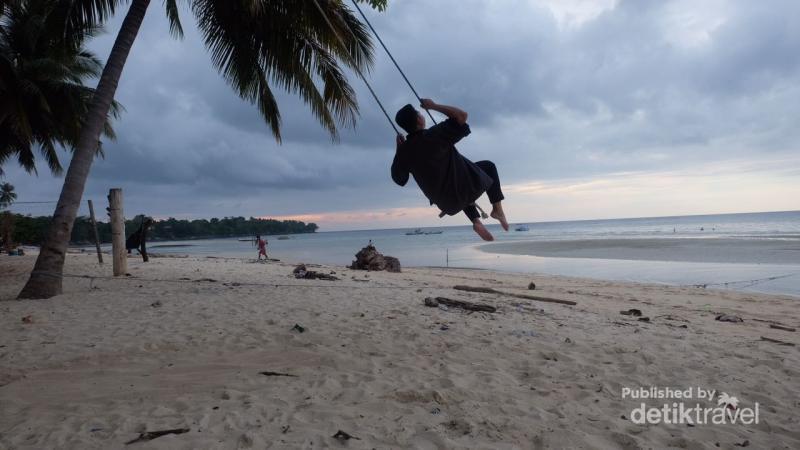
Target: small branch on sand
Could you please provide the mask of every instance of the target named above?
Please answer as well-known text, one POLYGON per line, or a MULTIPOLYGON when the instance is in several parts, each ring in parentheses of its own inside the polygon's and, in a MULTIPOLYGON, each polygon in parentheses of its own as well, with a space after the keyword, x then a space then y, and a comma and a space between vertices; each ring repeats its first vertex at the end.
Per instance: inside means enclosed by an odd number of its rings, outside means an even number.
POLYGON ((351 439, 360 440, 360 438, 354 436, 349 434, 348 433, 341 430, 337 430, 339 431, 331 437, 335 438, 341 442, 344 442, 351 439))
POLYGON ((688 322, 690 321, 684 318, 675 316, 668 314, 664 315, 659 315, 654 317, 654 320, 655 319, 664 318, 662 319, 673 321, 688 322))
POLYGON ((285 373, 269 371, 263 371, 258 373, 265 376, 273 376, 292 377, 299 377, 296 375, 285 373))
POLYGON ((761 335, 761 340, 773 343, 780 345, 789 346, 795 346, 795 344, 790 342, 787 342, 762 336, 761 335))
POLYGON ((472 292, 496 294, 508 296, 541 302, 554 303, 573 306, 578 304, 573 301, 530 295, 510 293, 499 291, 492 288, 467 286, 463 285, 457 285, 452 288, 458 290, 472 292))
POLYGON ((782 326, 788 326, 780 322, 772 320, 766 320, 762 319, 754 318, 750 320, 760 322, 782 326))
POLYGON ((492 306, 484 304, 480 304, 457 300, 454 300, 443 297, 429 297, 424 299, 424 304, 429 307, 436 307, 440 304, 446 305, 446 306, 459 308, 470 311, 478 311, 494 313, 497 309, 492 306))
POLYGON ((782 325, 770 324, 770 328, 775 329, 792 332, 795 332, 796 330, 795 328, 783 326, 782 325))
POLYGON ((129 445, 135 443, 144 441, 148 441, 170 434, 181 434, 189 432, 191 430, 188 428, 180 428, 178 429, 173 429, 139 433, 141 434, 138 437, 132 440, 125 443, 125 445, 129 445))

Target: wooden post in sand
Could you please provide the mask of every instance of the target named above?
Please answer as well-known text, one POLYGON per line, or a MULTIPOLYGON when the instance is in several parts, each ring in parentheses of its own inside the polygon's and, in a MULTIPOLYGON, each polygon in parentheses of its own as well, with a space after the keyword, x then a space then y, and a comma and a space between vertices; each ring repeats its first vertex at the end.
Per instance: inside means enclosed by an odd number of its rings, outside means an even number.
POLYGON ((94 237, 99 264, 103 264, 102 254, 100 246, 99 237, 92 200, 88 199, 88 205, 90 214, 90 218, 93 230, 94 237))
POLYGON ((112 243, 113 276, 122 276, 126 274, 127 270, 127 254, 125 246, 125 224, 123 210, 123 202, 122 189, 116 188, 110 190, 108 197, 109 203, 109 212, 111 225, 112 243))

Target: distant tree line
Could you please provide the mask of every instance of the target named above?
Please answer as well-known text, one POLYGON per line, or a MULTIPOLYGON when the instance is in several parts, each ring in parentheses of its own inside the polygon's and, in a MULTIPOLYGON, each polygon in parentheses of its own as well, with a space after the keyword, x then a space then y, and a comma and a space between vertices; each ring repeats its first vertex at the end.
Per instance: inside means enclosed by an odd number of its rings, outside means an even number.
MULTIPOLYGON (((226 217, 221 219, 180 220, 171 218, 154 222, 148 233, 148 240, 175 240, 209 238, 263 235, 309 233, 315 232, 318 228, 317 224, 291 220, 278 221, 280 220, 237 217, 226 217)), ((45 216, 35 217, 16 214, 14 218, 14 242, 38 246, 42 241, 52 218, 45 216)), ((86 244, 94 242, 90 218, 81 216, 76 219, 70 242, 74 244, 86 244)), ((109 222, 97 222, 100 241, 104 243, 111 243, 111 231, 109 222)), ((133 219, 126 221, 126 237, 137 230, 141 223, 143 216, 137 216, 133 219)))

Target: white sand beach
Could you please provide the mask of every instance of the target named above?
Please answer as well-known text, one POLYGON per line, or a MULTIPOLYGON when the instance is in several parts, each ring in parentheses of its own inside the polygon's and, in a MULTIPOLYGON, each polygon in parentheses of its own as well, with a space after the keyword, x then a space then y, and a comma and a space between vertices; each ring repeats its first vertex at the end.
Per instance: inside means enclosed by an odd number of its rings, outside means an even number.
POLYGON ((63 295, 47 300, 13 301, 27 278, 34 256, 0 258, 0 449, 48 449, 431 448, 527 449, 532 448, 800 448, 800 334, 770 326, 799 327, 800 299, 793 297, 475 270, 411 269, 396 273, 354 271, 340 267, 313 267, 341 278, 337 281, 293 279, 291 265, 216 258, 154 258, 148 263, 129 258, 130 277, 110 279, 110 263, 100 267, 93 256, 69 254, 65 273, 99 278, 65 278, 63 295), (759 403, 759 424, 635 424, 629 419, 641 401, 622 397, 623 388, 655 387, 711 389, 738 397, 740 409, 759 403), (423 298, 439 296, 497 306, 495 313, 424 307, 423 298), (506 292, 573 300, 576 307, 494 294, 469 293, 451 289, 455 284, 490 287, 506 292), (190 431, 125 446, 142 432, 179 428, 190 431), (720 312, 740 316, 745 322, 731 323, 714 320, 720 312), (619 312, 639 308, 649 323, 619 312), (343 442, 332 436, 340 430, 356 438, 343 442), (264 376, 265 370, 292 376, 264 376), (763 337, 795 345, 781 345, 763 337))
POLYGON ((800 240, 795 236, 787 236, 783 238, 645 238, 609 239, 588 239, 531 241, 485 244, 480 247, 483 251, 494 253, 551 257, 616 259, 631 260, 724 263, 737 263, 800 264, 800 240))

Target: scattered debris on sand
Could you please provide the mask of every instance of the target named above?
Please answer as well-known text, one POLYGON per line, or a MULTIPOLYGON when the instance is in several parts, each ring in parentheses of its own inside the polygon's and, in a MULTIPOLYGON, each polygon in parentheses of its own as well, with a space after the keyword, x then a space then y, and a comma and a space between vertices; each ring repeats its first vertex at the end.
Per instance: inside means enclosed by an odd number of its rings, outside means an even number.
POLYGON ((293 274, 295 278, 300 279, 319 279, 329 281, 335 281, 340 279, 332 275, 310 270, 308 270, 305 264, 300 264, 293 269, 293 274))

